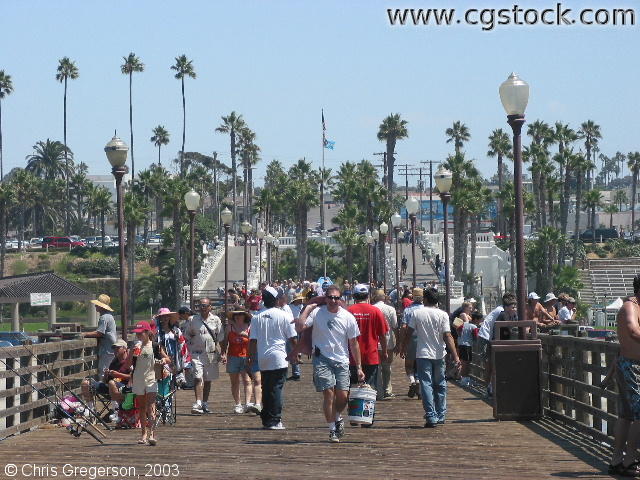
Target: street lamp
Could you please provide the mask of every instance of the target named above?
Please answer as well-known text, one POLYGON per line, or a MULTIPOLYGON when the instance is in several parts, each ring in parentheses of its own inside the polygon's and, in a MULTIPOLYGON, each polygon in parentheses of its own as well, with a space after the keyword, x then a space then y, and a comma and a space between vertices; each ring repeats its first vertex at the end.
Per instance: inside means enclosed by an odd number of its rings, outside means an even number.
POLYGON ((260 227, 258 227, 256 234, 257 239, 258 237, 259 249, 258 269, 259 271, 259 286, 262 282, 262 245, 265 234, 264 230, 260 227))
POLYGON ((382 248, 382 260, 381 264, 382 268, 383 288, 386 294, 386 284, 387 286, 386 277, 386 267, 385 263, 386 253, 386 236, 388 232, 388 225, 383 221, 379 226, 380 237, 380 241, 382 248))
POLYGON ((398 261, 399 263, 398 242, 398 236, 400 229, 401 220, 401 216, 396 211, 391 217, 391 222, 395 235, 395 274, 397 297, 397 305, 399 308, 400 302, 400 298, 399 289, 400 283, 398 261))
POLYGON ((411 238, 412 260, 412 277, 413 287, 415 288, 417 284, 416 279, 416 268, 415 245, 415 233, 416 215, 420 207, 418 200, 414 197, 409 197, 405 202, 405 208, 406 208, 411 221, 411 238))
POLYGON ((243 264, 244 270, 244 279, 245 291, 248 292, 247 277, 247 250, 248 236, 252 231, 252 225, 246 220, 241 223, 240 229, 244 236, 244 266, 243 264))
POLYGON ((280 241, 278 237, 276 236, 273 241, 272 243, 274 248, 275 248, 275 265, 274 269, 276 280, 278 280, 279 255, 279 251, 280 241))
POLYGON ((224 273, 224 304, 225 322, 227 318, 228 308, 228 237, 229 231, 233 217, 232 212, 226 207, 221 213, 221 221, 222 221, 225 233, 225 238, 224 273))
POLYGON ((364 237, 366 244, 367 242, 368 254, 368 276, 369 286, 373 280, 373 271, 372 267, 371 254, 373 239, 372 232, 368 229, 366 229, 364 237))
POLYGON ((274 239, 274 238, 270 233, 266 233, 265 240, 267 244, 267 282, 270 286, 272 280, 271 263, 271 245, 274 239))
POLYGON ((112 167, 112 174, 114 175, 116 183, 117 213, 119 248, 120 287, 121 311, 121 318, 122 336, 125 341, 127 340, 128 327, 127 312, 127 303, 125 283, 125 267, 124 263, 125 259, 124 222, 124 209, 123 200, 124 194, 122 184, 123 175, 127 172, 126 161, 129 147, 119 138, 114 133, 114 137, 108 142, 104 148, 107 158, 112 167))
POLYGON ((514 182, 515 210, 514 214, 516 242, 517 303, 518 320, 526 320, 526 280, 523 231, 524 227, 523 200, 522 167, 522 155, 521 132, 525 119, 524 113, 528 104, 529 94, 529 85, 516 74, 512 73, 499 87, 500 98, 507 115, 507 121, 513 132, 514 182))
POLYGON ((190 293, 190 307, 193 311, 194 308, 193 281, 195 274, 194 270, 195 256, 195 231, 194 222, 196 211, 200 204, 200 195, 194 190, 192 189, 184 195, 185 204, 189 214, 190 236, 190 277, 189 281, 190 293))
POLYGON ((450 287, 449 264, 449 250, 448 227, 448 203, 451 197, 450 191, 453 177, 451 172, 447 170, 441 165, 435 175, 435 180, 443 206, 444 218, 444 263, 445 285, 445 304, 446 312, 450 314, 450 287))

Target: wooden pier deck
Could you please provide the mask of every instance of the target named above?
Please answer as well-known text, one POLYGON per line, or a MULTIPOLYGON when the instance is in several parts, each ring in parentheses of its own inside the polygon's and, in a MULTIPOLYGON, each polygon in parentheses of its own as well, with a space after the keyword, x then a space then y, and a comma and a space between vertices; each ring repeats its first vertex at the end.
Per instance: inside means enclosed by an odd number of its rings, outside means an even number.
POLYGON ((491 407, 479 394, 450 384, 449 391, 449 411, 446 425, 433 429, 423 429, 421 401, 406 397, 406 382, 401 361, 394 361, 394 390, 398 396, 390 401, 378 402, 375 426, 371 430, 346 426, 346 435, 340 444, 328 444, 328 430, 321 412, 321 396, 311 387, 311 365, 303 364, 303 381, 286 383, 285 394, 284 431, 265 431, 260 428, 260 419, 252 415, 234 415, 227 374, 213 384, 212 415, 198 416, 189 413, 193 398, 192 391, 179 391, 178 421, 176 426, 161 426, 158 432, 159 443, 156 447, 136 445, 138 431, 124 430, 110 431, 104 445, 99 444, 86 434, 77 439, 58 429, 45 428, 0 441, 0 478, 91 478, 89 471, 71 476, 63 475, 63 465, 91 467, 121 466, 135 468, 135 474, 96 476, 92 478, 119 478, 123 480, 154 475, 154 469, 145 465, 178 465, 164 470, 156 466, 155 476, 189 479, 329 479, 336 478, 383 479, 428 478, 485 479, 610 478, 605 472, 609 453, 607 447, 548 419, 537 422, 498 422, 493 419, 491 407), (49 473, 34 474, 33 465, 50 468, 49 473), (10 476, 9 463, 18 468, 16 476, 10 476), (55 466, 57 475, 50 475, 55 466))

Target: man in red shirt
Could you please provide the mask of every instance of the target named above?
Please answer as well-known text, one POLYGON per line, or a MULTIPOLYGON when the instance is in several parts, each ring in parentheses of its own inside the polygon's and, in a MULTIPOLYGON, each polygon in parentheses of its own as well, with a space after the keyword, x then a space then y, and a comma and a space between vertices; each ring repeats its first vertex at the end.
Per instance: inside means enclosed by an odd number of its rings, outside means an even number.
MULTIPOLYGON (((357 284, 353 290, 353 296, 356 303, 348 307, 348 311, 355 317, 361 334, 357 338, 360 349, 362 368, 365 375, 365 383, 376 389, 380 360, 387 360, 387 344, 385 335, 388 331, 388 326, 383 313, 379 308, 368 303, 369 287, 364 284, 357 284), (380 353, 377 351, 380 344, 380 353)), ((351 384, 358 383, 355 360, 350 356, 351 384)))

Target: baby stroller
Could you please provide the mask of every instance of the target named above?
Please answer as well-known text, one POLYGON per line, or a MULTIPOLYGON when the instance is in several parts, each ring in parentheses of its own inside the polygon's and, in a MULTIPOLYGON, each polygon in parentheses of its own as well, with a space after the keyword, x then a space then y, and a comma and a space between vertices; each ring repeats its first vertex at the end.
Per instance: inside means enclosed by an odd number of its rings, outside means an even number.
POLYGON ((175 425, 177 416, 177 407, 176 396, 177 386, 175 380, 175 375, 170 375, 158 381, 158 389, 156 399, 156 415, 155 426, 157 427, 160 423, 164 424, 175 425))

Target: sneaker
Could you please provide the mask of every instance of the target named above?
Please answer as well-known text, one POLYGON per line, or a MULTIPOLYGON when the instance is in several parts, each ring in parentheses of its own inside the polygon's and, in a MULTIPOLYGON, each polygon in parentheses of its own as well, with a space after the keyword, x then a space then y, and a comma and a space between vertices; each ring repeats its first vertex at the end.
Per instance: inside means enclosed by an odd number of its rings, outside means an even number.
POLYGON ((203 413, 208 414, 212 413, 208 406, 208 403, 206 402, 202 402, 202 409, 203 413))
POLYGON ((329 436, 329 441, 332 443, 339 443, 340 441, 340 439, 336 431, 335 430, 331 430, 329 436))
POLYGON ((418 384, 416 383, 412 383, 410 386, 407 394, 409 398, 414 398, 418 392, 418 384))
POLYGON ((440 419, 442 420, 438 420, 437 423, 439 425, 444 425, 445 423, 445 419, 440 419))
POLYGON ((424 427, 425 428, 436 428, 438 424, 436 421, 436 423, 428 421, 426 421, 424 427))
POLYGON ((338 438, 342 438, 345 434, 345 430, 344 425, 345 427, 344 419, 342 419, 335 422, 335 432, 338 438))
POLYGON ((395 394, 391 393, 385 393, 383 397, 383 400, 391 400, 391 399, 395 398, 395 394))
POLYGON ((246 410, 247 412, 251 412, 257 414, 255 415, 259 415, 260 414, 262 410, 262 406, 259 404, 248 404, 246 410))
POLYGON ((120 419, 117 413, 114 413, 109 416, 109 418, 110 422, 117 423, 121 420, 120 419))
POLYGON ((281 423, 283 422, 278 422, 278 424, 266 427, 269 430, 285 430, 285 426, 281 423))
POLYGON ((300 376, 298 375, 293 375, 289 377, 288 376, 287 381, 298 381, 300 380, 300 376))
POLYGON ((245 408, 240 404, 236 404, 234 408, 234 413, 237 414, 241 414, 245 413, 245 408))
POLYGON ((199 403, 195 403, 192 407, 191 412, 193 414, 203 414, 204 412, 202 406, 203 405, 199 403))

